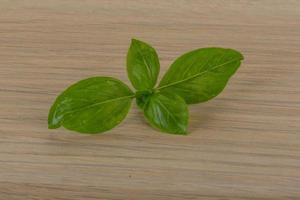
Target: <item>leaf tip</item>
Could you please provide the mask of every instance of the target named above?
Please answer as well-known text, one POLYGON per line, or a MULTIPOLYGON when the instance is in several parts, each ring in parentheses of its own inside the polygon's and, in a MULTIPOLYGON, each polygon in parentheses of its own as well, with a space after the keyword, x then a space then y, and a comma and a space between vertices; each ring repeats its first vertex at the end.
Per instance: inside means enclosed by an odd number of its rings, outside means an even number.
POLYGON ((177 133, 180 135, 189 135, 191 133, 189 132, 188 131, 187 128, 184 129, 177 133))
POLYGON ((244 58, 243 54, 239 51, 234 49, 230 49, 230 50, 235 52, 239 58, 240 60, 244 60, 244 58))
POLYGON ((238 51, 236 52, 239 54, 240 58, 240 60, 244 60, 244 57, 242 53, 238 51))
POLYGON ((152 48, 148 43, 144 42, 143 41, 136 38, 132 38, 131 41, 131 45, 136 45, 147 46, 151 48, 152 48))
POLYGON ((58 120, 55 116, 56 105, 55 103, 51 106, 48 116, 48 129, 55 129, 60 127, 61 125, 60 120, 58 120))
POLYGON ((48 124, 48 129, 57 129, 59 126, 60 125, 49 123, 48 124))
POLYGON ((132 38, 131 40, 131 44, 134 44, 139 42, 141 41, 135 38, 132 38))

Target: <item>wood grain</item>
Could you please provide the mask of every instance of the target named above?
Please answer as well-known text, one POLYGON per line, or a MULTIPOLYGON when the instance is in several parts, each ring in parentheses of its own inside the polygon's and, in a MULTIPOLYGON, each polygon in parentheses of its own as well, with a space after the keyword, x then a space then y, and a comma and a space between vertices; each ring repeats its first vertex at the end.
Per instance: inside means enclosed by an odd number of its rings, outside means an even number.
POLYGON ((208 200, 243 199, 300 199, 300 10, 300 1, 282 0, 241 1, 237 0, 199 1, 188 0, 168 1, 155 0, 151 1, 72 0, 0 0, 0 200, 46 199, 77 200, 86 199, 129 200, 152 199, 204 199, 208 200), (132 36, 147 41, 157 48, 162 66, 160 77, 175 58, 186 51, 201 47, 217 46, 234 48, 244 53, 245 60, 237 74, 233 77, 223 93, 213 100, 206 103, 191 106, 190 135, 184 137, 159 133, 148 126, 135 105, 124 123, 108 133, 92 136, 76 134, 63 129, 47 130, 47 111, 57 95, 70 84, 90 76, 113 76, 128 83, 125 67, 125 56, 132 36))

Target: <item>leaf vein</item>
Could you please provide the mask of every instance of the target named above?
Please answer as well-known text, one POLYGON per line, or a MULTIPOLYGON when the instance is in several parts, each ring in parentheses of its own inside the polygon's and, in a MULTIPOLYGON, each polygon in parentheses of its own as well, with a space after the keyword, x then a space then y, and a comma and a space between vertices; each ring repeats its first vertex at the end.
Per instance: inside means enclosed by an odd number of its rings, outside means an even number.
POLYGON ((197 77, 209 72, 210 71, 214 70, 218 68, 228 64, 232 62, 238 61, 241 59, 235 59, 231 60, 222 64, 216 66, 209 70, 204 71, 194 75, 182 80, 171 83, 157 88, 157 90, 158 90, 168 87, 179 84, 181 83, 197 77))
POLYGON ((130 96, 125 96, 112 99, 99 102, 91 104, 91 105, 80 107, 82 108, 75 109, 69 112, 67 112, 63 115, 66 115, 76 112, 83 110, 88 109, 92 107, 94 107, 99 105, 108 103, 121 100, 123 99, 132 98, 136 95, 128 95, 130 96))

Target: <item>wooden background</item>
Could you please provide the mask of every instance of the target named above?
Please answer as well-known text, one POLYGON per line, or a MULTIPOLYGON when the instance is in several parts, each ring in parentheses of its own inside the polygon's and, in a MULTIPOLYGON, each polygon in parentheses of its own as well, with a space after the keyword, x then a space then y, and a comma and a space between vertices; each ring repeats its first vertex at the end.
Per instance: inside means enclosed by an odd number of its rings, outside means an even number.
POLYGON ((77 200, 105 199, 109 200, 174 199, 178 200, 187 199, 225 200, 230 199, 286 199, 293 200, 300 199, 300 1, 275 0, 247 1, 234 0, 202 1, 182 0, 170 1, 154 0, 150 1, 72 0, 0 0, 0 200, 48 199, 77 200), (132 36, 145 41, 157 48, 161 61, 161 76, 175 58, 185 52, 199 47, 218 46, 234 48, 244 53, 245 60, 222 94, 210 102, 191 106, 190 136, 177 136, 159 133, 148 126, 135 105, 123 124, 108 133, 91 136, 80 135, 63 129, 47 130, 47 117, 49 108, 57 95, 69 85, 81 79, 96 75, 113 76, 128 83, 125 67, 125 57, 132 36))

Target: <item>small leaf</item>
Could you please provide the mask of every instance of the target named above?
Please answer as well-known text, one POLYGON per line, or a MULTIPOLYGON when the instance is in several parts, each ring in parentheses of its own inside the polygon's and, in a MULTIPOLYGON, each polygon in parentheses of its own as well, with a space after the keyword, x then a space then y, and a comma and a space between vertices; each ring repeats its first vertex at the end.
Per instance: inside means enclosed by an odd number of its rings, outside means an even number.
POLYGON ((153 49, 150 45, 138 40, 134 39, 132 39, 131 45, 128 51, 127 58, 127 70, 128 76, 131 82, 135 89, 140 90, 146 90, 151 89, 155 86, 159 72, 160 66, 158 56, 154 48, 153 49))
POLYGON ((144 114, 149 123, 154 127, 159 129, 164 132, 175 134, 187 135, 188 117, 188 110, 187 106, 185 102, 182 98, 177 95, 169 93, 163 93, 159 92, 152 95, 144 106, 144 114))
POLYGON ((134 95, 130 89, 123 83, 116 79, 108 77, 93 77, 78 82, 71 86, 58 96, 55 102, 50 109, 48 120, 48 124, 49 128, 56 128, 63 126, 68 129, 83 133, 100 133, 111 129, 120 123, 126 116, 129 110, 131 103, 131 101, 134 95))
POLYGON ((204 48, 189 52, 176 59, 162 79, 157 90, 169 92, 173 92, 179 95, 189 104, 203 102, 211 99, 219 94, 223 90, 229 79, 235 72, 238 69, 243 58, 242 54, 232 49, 214 48, 204 48))

